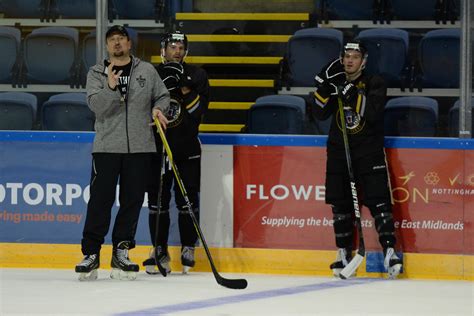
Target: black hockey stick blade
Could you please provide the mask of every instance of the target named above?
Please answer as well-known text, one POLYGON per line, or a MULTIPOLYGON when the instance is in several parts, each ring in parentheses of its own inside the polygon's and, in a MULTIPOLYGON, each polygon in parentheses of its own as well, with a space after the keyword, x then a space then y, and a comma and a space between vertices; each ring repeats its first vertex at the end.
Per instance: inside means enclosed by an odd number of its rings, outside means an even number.
POLYGON ((248 283, 246 279, 227 279, 217 274, 215 276, 217 283, 224 287, 232 289, 243 289, 247 288, 248 283))

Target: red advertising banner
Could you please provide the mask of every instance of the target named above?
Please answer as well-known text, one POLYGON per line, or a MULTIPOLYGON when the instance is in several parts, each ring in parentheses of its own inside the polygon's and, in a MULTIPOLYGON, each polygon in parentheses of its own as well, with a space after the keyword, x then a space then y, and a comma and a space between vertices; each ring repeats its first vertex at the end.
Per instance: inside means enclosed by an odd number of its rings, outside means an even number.
MULTIPOLYGON (((331 208, 324 203, 325 193, 325 179, 326 147, 298 147, 234 146, 234 241, 236 247, 295 249, 317 249, 322 250, 335 249, 331 208)), ((394 204, 394 213, 398 246, 405 252, 468 254, 474 254, 472 238, 473 234, 474 186, 474 158, 472 152, 459 150, 405 149, 387 149, 394 204)), ((368 209, 364 207, 362 211, 362 221, 367 250, 380 250, 373 220, 368 209)))
POLYGON ((474 254, 474 192, 472 192, 474 188, 474 151, 465 151, 464 165, 466 170, 464 178, 465 188, 471 190, 469 195, 464 195, 464 228, 465 232, 464 237, 464 246, 465 251, 464 254, 474 254))

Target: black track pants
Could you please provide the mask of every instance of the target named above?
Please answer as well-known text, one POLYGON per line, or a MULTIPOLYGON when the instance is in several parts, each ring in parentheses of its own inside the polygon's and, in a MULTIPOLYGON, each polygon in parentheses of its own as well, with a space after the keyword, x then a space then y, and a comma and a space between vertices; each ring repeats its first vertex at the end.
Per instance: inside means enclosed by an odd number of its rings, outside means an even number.
POLYGON ((87 254, 93 254, 99 252, 109 229, 111 220, 111 210, 115 201, 117 182, 120 186, 119 198, 120 206, 115 221, 112 234, 113 246, 122 241, 130 241, 132 249, 135 244, 135 235, 140 211, 143 203, 150 163, 151 153, 120 154, 110 153, 94 153, 90 189, 90 199, 88 204, 82 242, 82 253, 87 254))

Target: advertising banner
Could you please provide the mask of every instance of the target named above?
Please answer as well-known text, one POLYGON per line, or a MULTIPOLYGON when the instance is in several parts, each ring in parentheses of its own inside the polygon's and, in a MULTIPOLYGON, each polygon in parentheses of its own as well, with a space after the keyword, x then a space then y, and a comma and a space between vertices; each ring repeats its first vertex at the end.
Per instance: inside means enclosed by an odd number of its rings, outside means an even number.
MULTIPOLYGON (((236 247, 273 248, 290 249, 335 249, 332 216, 330 207, 324 203, 325 193, 324 186, 326 153, 324 147, 296 147, 236 146, 234 150, 234 239, 236 247)), ((396 231, 399 246, 404 252, 427 253, 473 254, 472 240, 473 231, 474 166, 471 151, 444 149, 389 148, 387 152, 391 179, 396 231)), ((368 209, 362 208, 362 223, 367 250, 380 250, 373 220, 368 209)))
MULTIPOLYGON (((8 141, 4 139, 0 144, 0 242, 80 244, 89 197, 89 186, 92 158, 91 154, 93 133, 62 133, 62 134, 34 134, 32 141, 28 141, 29 136, 23 135, 17 140, 8 141), (58 139, 51 135, 58 135, 58 139)), ((137 244, 147 245, 151 244, 149 235, 147 197, 145 196, 136 235, 137 244)), ((177 212, 173 210, 175 205, 172 201, 170 214, 172 218, 170 241, 170 245, 176 245, 179 240, 177 229, 177 212)), ((112 212, 112 221, 105 243, 110 243, 114 217, 119 208, 118 197, 119 190, 117 186, 117 197, 112 212)))

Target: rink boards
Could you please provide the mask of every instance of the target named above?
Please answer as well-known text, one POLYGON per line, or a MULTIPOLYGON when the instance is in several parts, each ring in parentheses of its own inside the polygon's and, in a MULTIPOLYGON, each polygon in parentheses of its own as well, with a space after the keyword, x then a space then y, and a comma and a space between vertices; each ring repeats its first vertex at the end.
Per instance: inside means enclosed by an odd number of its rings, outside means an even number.
MULTIPOLYGON (((331 209, 324 204, 325 152, 326 136, 287 136, 202 134, 203 152, 202 167, 201 226, 220 271, 329 275, 328 265, 335 258, 331 209)), ((81 257, 79 244, 84 221, 90 172, 92 133, 16 132, 0 132, 0 266, 15 267, 45 267, 45 256, 53 254, 55 267, 71 268, 81 257)), ((404 276, 411 278, 474 279, 473 265, 474 247, 474 142, 470 140, 446 139, 387 138, 386 143, 391 178, 398 249, 403 256, 405 267, 404 276)), ((358 274, 379 274, 382 270, 380 252, 373 220, 365 207, 361 213, 368 255, 358 274)), ((136 237, 139 247, 131 253, 132 258, 140 261, 148 255, 149 242, 146 204, 145 200, 136 237)), ((199 248, 196 270, 209 271, 208 264, 203 250, 199 248)), ((176 225, 176 212, 172 212, 171 245, 179 245, 176 225)), ((172 253, 174 269, 178 269, 179 248, 173 246, 172 253)), ((108 263, 109 247, 105 247, 102 262, 108 263)))

